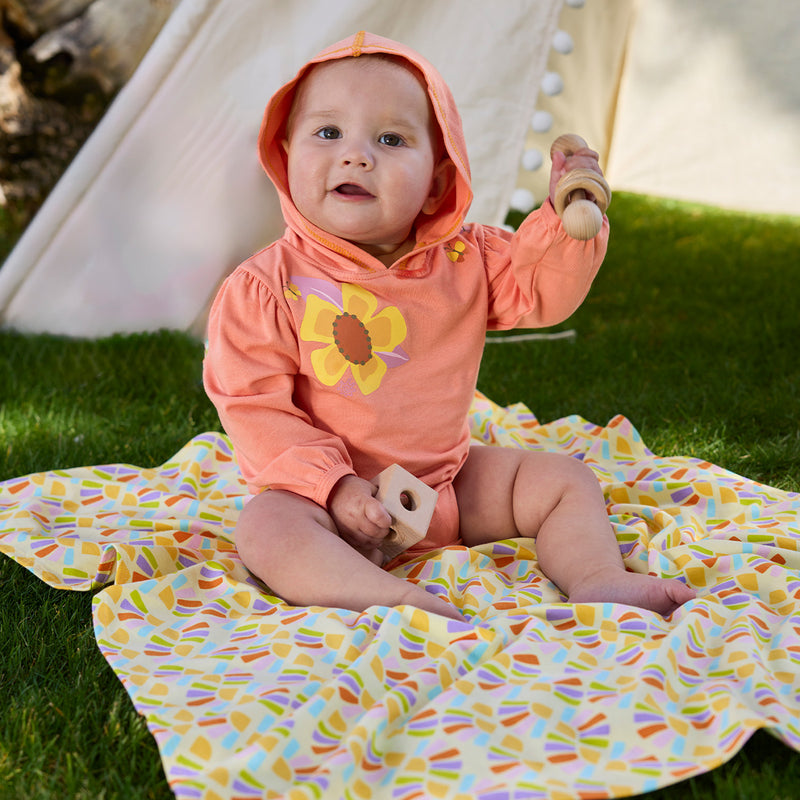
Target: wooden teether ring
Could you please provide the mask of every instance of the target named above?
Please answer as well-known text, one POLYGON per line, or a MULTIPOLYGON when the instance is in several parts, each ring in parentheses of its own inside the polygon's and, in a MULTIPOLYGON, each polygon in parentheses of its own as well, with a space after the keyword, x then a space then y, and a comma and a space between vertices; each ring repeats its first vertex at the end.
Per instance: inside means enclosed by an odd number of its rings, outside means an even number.
MULTIPOLYGON (((602 226, 602 218, 611 201, 611 193, 607 183, 601 175, 589 169, 575 169, 565 174, 558 183, 555 190, 554 206, 567 234, 573 238, 583 240, 591 239, 598 234, 602 226), (591 193, 595 198, 594 202, 586 198, 586 192, 591 193)), ((568 157, 588 145, 580 136, 573 134, 566 134, 556 138, 551 147, 551 159, 554 152, 562 152, 568 157)))

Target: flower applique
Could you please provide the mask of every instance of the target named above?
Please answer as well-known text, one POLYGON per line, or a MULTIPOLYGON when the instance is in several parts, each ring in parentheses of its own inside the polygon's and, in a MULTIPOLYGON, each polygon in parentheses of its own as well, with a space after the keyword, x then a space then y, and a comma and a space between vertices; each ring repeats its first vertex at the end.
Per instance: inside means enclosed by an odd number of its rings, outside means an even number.
POLYGON ((292 278, 292 288, 299 288, 306 297, 306 304, 300 330, 300 339, 324 345, 311 353, 311 363, 316 377, 326 386, 335 386, 349 371, 362 394, 368 395, 378 389, 388 369, 408 361, 408 356, 400 346, 407 336, 406 322, 397 307, 389 306, 379 309, 377 299, 372 293, 360 286, 352 284, 341 284, 341 290, 327 282, 298 278, 292 278))

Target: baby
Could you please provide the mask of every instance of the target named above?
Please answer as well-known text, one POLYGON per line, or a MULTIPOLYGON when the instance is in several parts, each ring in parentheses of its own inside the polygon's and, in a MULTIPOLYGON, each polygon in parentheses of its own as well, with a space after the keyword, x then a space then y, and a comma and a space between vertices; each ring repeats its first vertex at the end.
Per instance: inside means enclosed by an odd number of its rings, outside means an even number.
MULTIPOLYGON (((204 379, 252 493, 235 530, 236 545, 246 567, 289 603, 354 608, 408 604, 455 619, 463 619, 455 606, 386 570, 379 546, 390 531, 391 517, 375 496, 374 477, 393 462, 399 464, 439 492, 427 537, 405 554, 406 559, 457 543, 471 546, 512 537, 534 537, 541 570, 574 602, 612 601, 644 607, 666 615, 695 595, 684 583, 625 571, 598 481, 580 460, 557 454, 471 445, 467 421, 487 329, 548 326, 567 318, 582 302, 606 252, 608 222, 594 240, 580 243, 566 236, 550 201, 528 217, 515 235, 500 229, 463 223, 472 198, 462 125, 449 90, 430 63, 402 45, 363 32, 320 53, 270 99, 259 136, 260 161, 279 192, 287 228, 283 237, 238 267, 222 286, 211 311, 204 379)), ((585 148, 568 157, 554 155, 550 191, 565 172, 583 166, 600 172, 596 154, 585 148)))

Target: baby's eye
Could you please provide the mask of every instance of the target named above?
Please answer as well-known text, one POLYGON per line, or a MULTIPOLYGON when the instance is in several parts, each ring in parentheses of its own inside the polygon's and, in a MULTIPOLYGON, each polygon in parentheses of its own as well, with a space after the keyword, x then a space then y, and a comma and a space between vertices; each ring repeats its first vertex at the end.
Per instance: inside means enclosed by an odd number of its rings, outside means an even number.
POLYGON ((393 133, 384 133, 379 137, 379 142, 390 147, 397 147, 402 146, 404 142, 401 136, 393 133))
POLYGON ((325 126, 317 131, 315 134, 318 137, 327 140, 334 140, 341 137, 341 133, 337 128, 333 126, 325 126))

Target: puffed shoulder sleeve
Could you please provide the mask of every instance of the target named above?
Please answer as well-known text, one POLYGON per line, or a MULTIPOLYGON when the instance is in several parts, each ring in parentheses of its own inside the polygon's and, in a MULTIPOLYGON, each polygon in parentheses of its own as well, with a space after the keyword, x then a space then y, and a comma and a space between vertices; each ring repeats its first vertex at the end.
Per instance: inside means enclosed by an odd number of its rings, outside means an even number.
POLYGON ((551 204, 548 200, 528 216, 515 234, 492 228, 485 229, 484 252, 489 285, 490 305, 488 323, 489 329, 502 330, 517 327, 545 327, 559 323, 568 318, 584 300, 605 256, 609 233, 608 219, 604 218, 603 227, 595 238, 587 241, 578 241, 567 235, 551 204))
POLYGON ((203 368, 205 390, 217 409, 224 428, 232 441, 239 465, 251 491, 256 492, 266 488, 290 490, 325 506, 330 490, 340 478, 354 472, 344 444, 338 437, 314 427, 311 418, 293 403, 294 384, 299 362, 297 337, 292 321, 270 289, 253 274, 240 267, 225 281, 212 306, 209 317, 208 342, 203 368))

